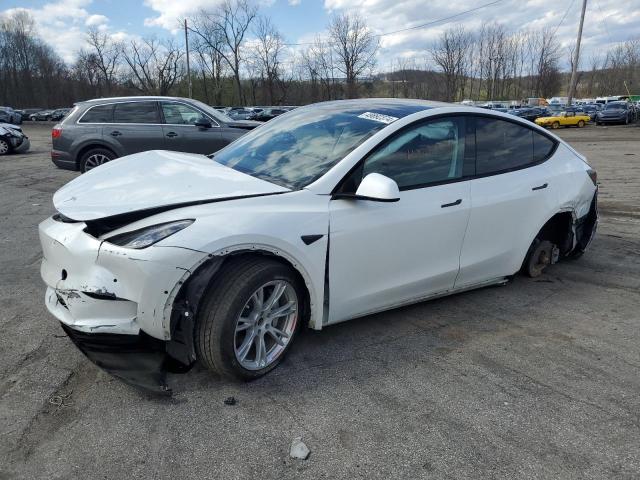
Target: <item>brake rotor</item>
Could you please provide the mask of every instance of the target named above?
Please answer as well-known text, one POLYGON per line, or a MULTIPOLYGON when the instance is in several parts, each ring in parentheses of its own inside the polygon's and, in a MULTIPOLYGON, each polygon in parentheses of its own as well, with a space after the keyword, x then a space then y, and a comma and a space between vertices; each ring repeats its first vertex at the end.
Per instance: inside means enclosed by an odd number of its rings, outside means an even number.
POLYGON ((545 268, 553 262, 553 244, 550 242, 545 240, 538 243, 529 257, 526 266, 526 271, 527 275, 533 278, 540 276, 545 268))

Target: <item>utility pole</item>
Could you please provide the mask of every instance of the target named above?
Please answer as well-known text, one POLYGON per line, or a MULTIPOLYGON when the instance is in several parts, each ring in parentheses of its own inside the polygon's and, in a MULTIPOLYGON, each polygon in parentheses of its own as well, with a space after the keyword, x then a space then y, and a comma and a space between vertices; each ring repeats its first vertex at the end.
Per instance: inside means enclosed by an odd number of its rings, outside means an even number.
POLYGON ((572 71, 569 90, 568 95, 567 105, 571 106, 573 98, 575 94, 577 79, 577 71, 579 59, 580 47, 583 28, 584 19, 586 10, 587 0, 583 0, 581 15, 579 26, 577 39, 576 44, 575 55, 572 67, 572 71))
POLYGON ((188 97, 192 99, 192 81, 190 71, 190 59, 189 52, 188 31, 187 20, 185 17, 184 22, 185 39, 186 53, 187 79, 188 79, 188 97))

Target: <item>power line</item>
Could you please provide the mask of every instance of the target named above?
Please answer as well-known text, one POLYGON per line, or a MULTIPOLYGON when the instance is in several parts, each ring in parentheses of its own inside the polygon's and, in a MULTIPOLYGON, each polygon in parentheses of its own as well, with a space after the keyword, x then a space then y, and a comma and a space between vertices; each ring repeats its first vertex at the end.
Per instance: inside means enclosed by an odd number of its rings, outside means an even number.
MULTIPOLYGON (((402 29, 373 35, 376 37, 381 37, 412 30, 421 29, 430 26, 453 19, 496 4, 503 2, 505 0, 496 0, 476 7, 450 16, 444 17, 422 24, 402 29)), ((299 43, 287 43, 286 46, 295 46, 312 45, 316 42, 303 42, 299 43)))
POLYGON ((565 12, 562 18, 558 24, 555 28, 553 32, 552 36, 554 36, 559 28, 562 24, 566 18, 566 17, 573 6, 575 2, 575 0, 572 0, 569 6, 565 12))

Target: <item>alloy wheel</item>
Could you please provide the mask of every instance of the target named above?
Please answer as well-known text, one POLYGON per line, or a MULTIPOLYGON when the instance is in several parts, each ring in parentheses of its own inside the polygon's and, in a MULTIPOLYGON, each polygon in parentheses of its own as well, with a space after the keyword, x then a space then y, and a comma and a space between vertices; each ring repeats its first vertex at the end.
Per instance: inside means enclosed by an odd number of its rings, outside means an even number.
POLYGON ((108 156, 103 154, 97 153, 91 155, 86 159, 85 164, 85 171, 88 171, 105 163, 111 160, 108 156))
POLYGON ((9 149, 9 145, 8 142, 2 139, 0 139, 0 155, 4 155, 8 153, 9 149))
POLYGON ((236 322, 234 337, 234 347, 236 359, 242 367, 248 370, 259 370, 267 367, 274 363, 285 350, 295 331, 298 318, 298 307, 299 303, 295 289, 290 283, 284 280, 275 280, 264 284, 253 293, 246 302, 236 322))

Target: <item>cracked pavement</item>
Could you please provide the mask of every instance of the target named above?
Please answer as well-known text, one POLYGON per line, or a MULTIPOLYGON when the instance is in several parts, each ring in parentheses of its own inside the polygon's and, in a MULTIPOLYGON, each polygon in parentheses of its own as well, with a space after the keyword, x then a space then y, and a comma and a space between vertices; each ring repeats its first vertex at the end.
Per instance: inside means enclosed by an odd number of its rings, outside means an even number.
POLYGON ((36 224, 53 213, 52 192, 78 174, 56 169, 48 158, 50 125, 26 124, 23 129, 32 139, 31 153, 0 157, 0 327, 0 479, 240 478, 468 478, 631 479, 640 477, 640 192, 640 126, 563 129, 558 134, 587 156, 599 174, 601 219, 598 234, 589 251, 581 259, 552 266, 537 280, 519 276, 508 285, 469 292, 363 318, 317 331, 303 331, 283 365, 265 377, 250 383, 233 383, 218 378, 197 365, 189 374, 170 376, 174 397, 161 399, 134 389, 105 374, 83 357, 44 308, 44 286, 39 277, 40 250, 36 224), (291 441, 299 436, 312 452, 306 461, 289 458, 291 441), (234 396, 234 406, 223 402, 234 396))

